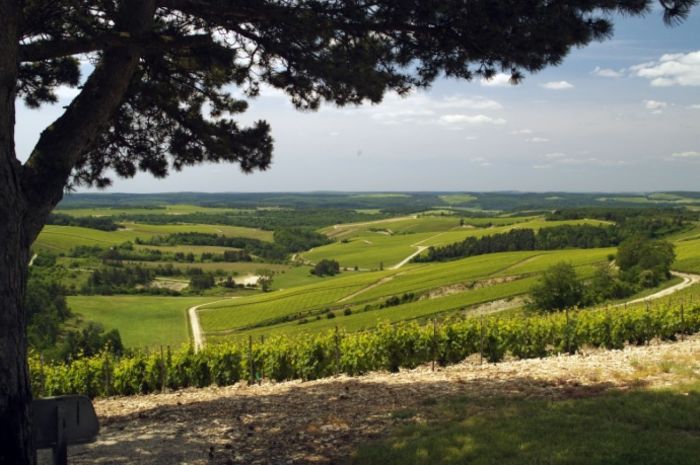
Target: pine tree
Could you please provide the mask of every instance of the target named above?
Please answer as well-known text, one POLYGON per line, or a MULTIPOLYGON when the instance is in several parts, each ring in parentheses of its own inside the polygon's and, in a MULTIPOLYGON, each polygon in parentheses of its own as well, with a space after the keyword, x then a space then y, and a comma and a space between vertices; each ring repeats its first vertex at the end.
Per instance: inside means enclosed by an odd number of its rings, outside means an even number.
MULTIPOLYGON (((142 170, 160 178, 175 170, 205 162, 237 163, 245 172, 269 168, 274 145, 269 126, 264 120, 243 128, 234 117, 246 110, 247 102, 233 97, 229 91, 231 84, 253 98, 264 84, 284 91, 299 109, 316 109, 323 100, 340 105, 379 102, 388 90, 403 94, 428 85, 439 76, 468 79, 509 72, 515 84, 524 74, 559 64, 571 48, 611 36, 610 13, 639 15, 648 11, 653 0, 583 0, 578 2, 474 0, 91 0, 0 0, 0 297, 0 464, 26 465, 35 462, 29 422, 30 391, 26 361, 26 314, 21 304, 25 290, 30 247, 67 188, 83 185, 109 186, 108 170, 127 178, 142 170), (26 162, 18 161, 15 150, 15 102, 19 99, 32 108, 57 101, 57 86, 80 86, 80 92, 57 120, 44 130, 26 162), (84 81, 80 77, 79 57, 95 65, 84 81)), ((696 0, 660 0, 668 23, 686 17, 696 0)))

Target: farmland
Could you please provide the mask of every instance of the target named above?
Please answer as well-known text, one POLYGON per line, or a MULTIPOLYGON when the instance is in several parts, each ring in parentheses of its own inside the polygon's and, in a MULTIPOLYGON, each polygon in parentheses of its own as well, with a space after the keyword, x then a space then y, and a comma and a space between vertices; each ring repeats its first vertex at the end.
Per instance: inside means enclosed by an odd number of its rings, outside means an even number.
POLYGON ((350 330, 365 329, 376 325, 378 321, 396 321, 434 316, 467 309, 476 305, 526 294, 535 279, 535 275, 558 261, 564 260, 574 264, 582 278, 592 275, 596 264, 604 263, 613 249, 595 249, 552 252, 515 252, 473 257, 448 263, 411 265, 401 269, 362 273, 350 272, 344 278, 334 278, 322 283, 278 292, 268 295, 237 299, 231 302, 202 307, 199 312, 204 331, 220 341, 222 335, 294 333, 322 331, 336 326, 350 330), (408 293, 425 294, 424 298, 413 302, 381 309, 380 304, 387 298, 408 293), (328 318, 329 312, 334 312, 334 318, 328 318))
POLYGON ((198 232, 237 237, 246 237, 268 241, 272 240, 272 232, 248 228, 214 225, 186 224, 152 225, 132 223, 123 223, 123 228, 116 231, 103 231, 81 227, 46 225, 34 244, 35 251, 66 252, 77 246, 97 246, 106 247, 115 246, 128 241, 134 241, 138 238, 147 239, 156 236, 185 232, 198 232))
POLYGON ((342 227, 344 234, 334 234, 334 238, 342 238, 339 242, 316 248, 301 255, 304 260, 314 263, 322 259, 335 259, 344 267, 350 268, 375 269, 383 267, 389 268, 398 264, 407 256, 415 252, 418 247, 440 246, 461 241, 468 237, 481 237, 506 232, 515 228, 529 228, 535 230, 542 228, 566 225, 587 224, 598 225, 606 223, 595 220, 563 221, 544 221, 539 218, 481 218, 473 222, 482 227, 474 227, 467 223, 473 219, 467 219, 464 226, 459 225, 459 218, 424 217, 397 221, 385 221, 360 225, 346 225, 342 227), (501 225, 494 226, 494 222, 501 225))
MULTIPOLYGON (((309 197, 260 195, 259 203, 217 201, 216 206, 187 203, 158 202, 141 206, 131 198, 121 206, 83 203, 59 209, 59 213, 78 218, 107 218, 118 224, 118 230, 106 231, 86 227, 47 225, 33 246, 39 257, 56 255, 54 267, 36 269, 49 279, 56 279, 69 289, 68 303, 80 322, 97 321, 107 330, 119 329, 126 347, 176 346, 192 339, 186 313, 189 307, 200 305, 197 315, 208 344, 251 336, 320 333, 337 327, 349 331, 369 329, 381 322, 419 321, 500 312, 519 315, 532 286, 546 269, 562 261, 572 264, 579 279, 590 280, 597 268, 610 263, 616 247, 550 250, 520 250, 481 254, 439 262, 413 263, 409 259, 431 247, 442 247, 470 239, 486 238, 516 230, 587 226, 609 228, 616 223, 602 218, 551 219, 545 213, 492 210, 496 198, 513 203, 526 197, 507 197, 444 193, 432 196, 403 193, 371 193, 309 197), (311 248, 288 251, 285 259, 271 259, 255 255, 266 251, 260 244, 279 248, 277 232, 301 223, 305 211, 284 202, 309 203, 314 225, 303 228, 326 240, 311 248), (128 273, 137 269, 146 270, 153 282, 115 290, 87 286, 94 273, 128 273), (314 265, 324 260, 339 262, 340 275, 322 277, 311 274, 314 265), (425 209, 387 214, 384 205, 405 209, 405 202, 423 203, 425 209), (210 245, 213 238, 232 238, 240 247, 210 245), (265 229, 236 225, 236 221, 256 224, 267 217, 272 222, 265 229), (265 289, 252 285, 260 273, 270 276, 265 289), (196 275, 210 279, 204 288, 193 287, 196 275), (186 244, 168 239, 197 232, 186 244), (77 246, 96 248, 76 253, 77 246), (191 222, 205 217, 213 223, 191 222), (94 295, 95 290, 115 295, 94 295), (365 219, 351 222, 359 213, 365 219), (346 217, 346 223, 331 222, 346 217), (110 248, 118 252, 105 255, 110 248), (234 254, 224 260, 223 253, 234 254)), ((683 228, 675 228, 666 236, 676 244, 675 270, 700 273, 700 223, 687 221, 683 228)), ((634 196, 607 196, 589 197, 592 203, 635 202, 634 196)), ((568 193, 539 197, 543 205, 572 200, 568 193)), ((660 202, 681 200, 674 194, 660 194, 650 199, 660 202)), ((288 238, 302 237, 301 229, 286 233, 288 238)))
POLYGON ((189 341, 189 330, 185 312, 190 306, 200 304, 212 300, 207 297, 163 297, 141 296, 72 296, 67 300, 73 312, 84 320, 98 321, 108 330, 119 329, 125 346, 134 348, 145 347, 156 347, 160 345, 178 346, 189 341))

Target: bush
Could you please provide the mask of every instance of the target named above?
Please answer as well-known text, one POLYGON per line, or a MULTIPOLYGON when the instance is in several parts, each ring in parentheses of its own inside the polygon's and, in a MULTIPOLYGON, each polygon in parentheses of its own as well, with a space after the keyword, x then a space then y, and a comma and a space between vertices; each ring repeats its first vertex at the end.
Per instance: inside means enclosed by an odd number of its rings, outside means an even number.
POLYGON ((584 301, 584 289, 583 285, 576 275, 574 267, 570 263, 561 262, 547 269, 542 275, 539 280, 533 287, 530 292, 531 300, 531 306, 537 310, 546 311, 559 311, 568 308, 572 308, 581 305, 584 301))
POLYGON ((340 273, 340 266, 338 262, 334 260, 323 259, 318 262, 310 272, 312 274, 320 277, 327 276, 333 276, 340 273))

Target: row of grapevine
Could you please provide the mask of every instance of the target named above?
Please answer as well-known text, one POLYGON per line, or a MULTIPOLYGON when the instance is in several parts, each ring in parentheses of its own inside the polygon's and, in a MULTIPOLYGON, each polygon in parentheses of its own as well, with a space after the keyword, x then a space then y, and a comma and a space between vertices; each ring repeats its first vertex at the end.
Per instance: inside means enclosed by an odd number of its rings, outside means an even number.
POLYGON ((78 359, 66 364, 44 364, 37 355, 30 356, 30 368, 34 392, 36 396, 81 393, 92 396, 127 395, 182 388, 191 386, 230 385, 245 379, 252 381, 264 378, 276 381, 295 379, 311 380, 341 373, 356 375, 375 370, 395 371, 431 362, 443 365, 455 363, 477 353, 487 361, 498 362, 508 355, 518 358, 531 358, 563 353, 574 353, 584 347, 622 348, 626 344, 643 344, 653 339, 672 340, 679 335, 700 332, 700 307, 658 305, 636 307, 628 309, 601 309, 519 318, 471 318, 421 326, 416 323, 384 324, 372 331, 349 333, 336 330, 324 334, 295 337, 277 337, 258 342, 249 341, 211 346, 197 353, 187 346, 173 352, 169 350, 135 354, 117 358, 106 353, 95 357, 78 359))

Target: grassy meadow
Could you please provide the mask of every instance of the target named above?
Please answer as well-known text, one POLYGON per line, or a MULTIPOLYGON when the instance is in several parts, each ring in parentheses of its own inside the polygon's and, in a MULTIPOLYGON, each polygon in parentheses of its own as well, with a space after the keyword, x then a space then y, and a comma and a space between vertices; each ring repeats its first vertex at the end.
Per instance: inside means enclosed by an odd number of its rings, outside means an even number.
POLYGON ((186 313, 189 307, 212 301, 212 297, 168 297, 130 295, 126 296, 69 296, 68 301, 71 311, 82 319, 98 322, 107 330, 118 329, 125 347, 137 348, 165 346, 177 346, 189 342, 190 336, 189 325, 186 313))

